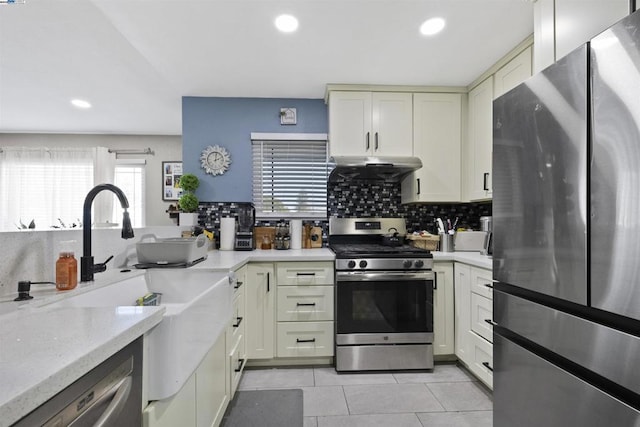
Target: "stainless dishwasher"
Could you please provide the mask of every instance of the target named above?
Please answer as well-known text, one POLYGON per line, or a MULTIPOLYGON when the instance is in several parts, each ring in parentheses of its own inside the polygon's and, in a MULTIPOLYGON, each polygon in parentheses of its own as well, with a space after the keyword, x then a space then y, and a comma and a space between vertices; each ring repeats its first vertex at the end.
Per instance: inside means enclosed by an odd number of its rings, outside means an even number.
POLYGON ((17 422, 14 426, 27 426, 62 427, 66 426, 81 427, 89 426, 102 427, 114 426, 123 427, 141 426, 142 396, 142 336, 80 378, 59 393, 17 422))

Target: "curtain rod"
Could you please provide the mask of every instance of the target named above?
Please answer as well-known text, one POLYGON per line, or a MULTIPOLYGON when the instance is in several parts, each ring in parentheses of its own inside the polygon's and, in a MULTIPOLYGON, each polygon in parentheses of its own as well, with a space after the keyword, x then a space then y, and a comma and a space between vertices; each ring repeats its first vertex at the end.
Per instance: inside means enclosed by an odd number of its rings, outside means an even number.
POLYGON ((151 155, 155 155, 154 151, 152 151, 150 147, 145 149, 108 149, 109 154, 110 153, 115 153, 116 155, 123 154, 134 154, 151 155))

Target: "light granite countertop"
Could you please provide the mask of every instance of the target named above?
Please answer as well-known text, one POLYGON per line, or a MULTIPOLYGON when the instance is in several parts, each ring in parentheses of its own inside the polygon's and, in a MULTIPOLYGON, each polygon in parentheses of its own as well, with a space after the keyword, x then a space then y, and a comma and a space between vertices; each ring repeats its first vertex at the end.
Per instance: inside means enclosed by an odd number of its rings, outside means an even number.
MULTIPOLYGON (((122 348, 161 322, 165 309, 161 307, 142 307, 48 308, 41 305, 54 301, 126 278, 144 274, 144 270, 134 270, 125 274, 115 269, 96 275, 96 282, 81 284, 73 291, 59 292, 50 286, 32 286, 35 299, 25 303, 16 303, 5 298, 0 304, 0 334, 2 341, 0 348, 0 427, 11 425, 122 348)), ((228 271, 235 270, 250 262, 309 261, 333 261, 336 255, 327 248, 294 250, 208 251, 208 259, 190 268, 195 270, 228 271)), ((487 269, 492 269, 492 259, 476 252, 433 252, 435 262, 444 261, 461 262, 487 269)))
POLYGON ((9 426, 33 410, 112 355, 146 332, 161 321, 164 309, 160 307, 114 307, 110 308, 61 308, 57 309, 33 308, 20 309, 0 317, 0 334, 2 341, 0 348, 0 427, 9 426))
MULTIPOLYGON (((94 282, 79 283, 77 288, 71 291, 57 291, 53 285, 32 285, 32 300, 24 302, 14 302, 15 293, 0 299, 0 409, 0 427, 11 425, 49 399, 96 366, 162 321, 165 307, 135 307, 49 308, 48 304, 125 279, 145 274, 145 270, 134 270, 123 273, 118 269, 110 269, 104 273, 96 274, 94 282)), ((298 250, 210 251, 206 260, 192 267, 197 270, 226 271, 234 270, 249 262, 306 261, 333 261, 335 256, 328 248, 298 250)))
POLYGON ((449 261, 460 262, 484 269, 493 270, 493 260, 491 256, 481 255, 480 252, 440 252, 436 251, 432 253, 434 257, 434 262, 443 261, 449 261))

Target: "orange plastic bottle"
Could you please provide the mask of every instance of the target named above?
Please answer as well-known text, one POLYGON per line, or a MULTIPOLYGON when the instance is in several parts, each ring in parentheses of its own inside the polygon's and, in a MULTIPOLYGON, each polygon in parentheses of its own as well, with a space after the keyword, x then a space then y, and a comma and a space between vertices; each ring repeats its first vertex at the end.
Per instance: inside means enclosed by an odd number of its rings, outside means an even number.
POLYGON ((73 248, 75 241, 63 241, 59 243, 61 247, 59 254, 59 258, 56 262, 56 288, 59 290, 69 290, 74 289, 77 285, 77 261, 74 256, 74 252, 73 248))

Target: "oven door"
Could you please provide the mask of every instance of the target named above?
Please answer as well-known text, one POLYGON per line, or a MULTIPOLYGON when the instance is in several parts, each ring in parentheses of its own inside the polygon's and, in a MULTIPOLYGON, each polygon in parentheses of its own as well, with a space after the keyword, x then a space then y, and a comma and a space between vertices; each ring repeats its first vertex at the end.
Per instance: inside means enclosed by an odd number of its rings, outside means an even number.
POLYGON ((434 272, 336 272, 336 345, 432 343, 433 339, 433 302, 434 272))

